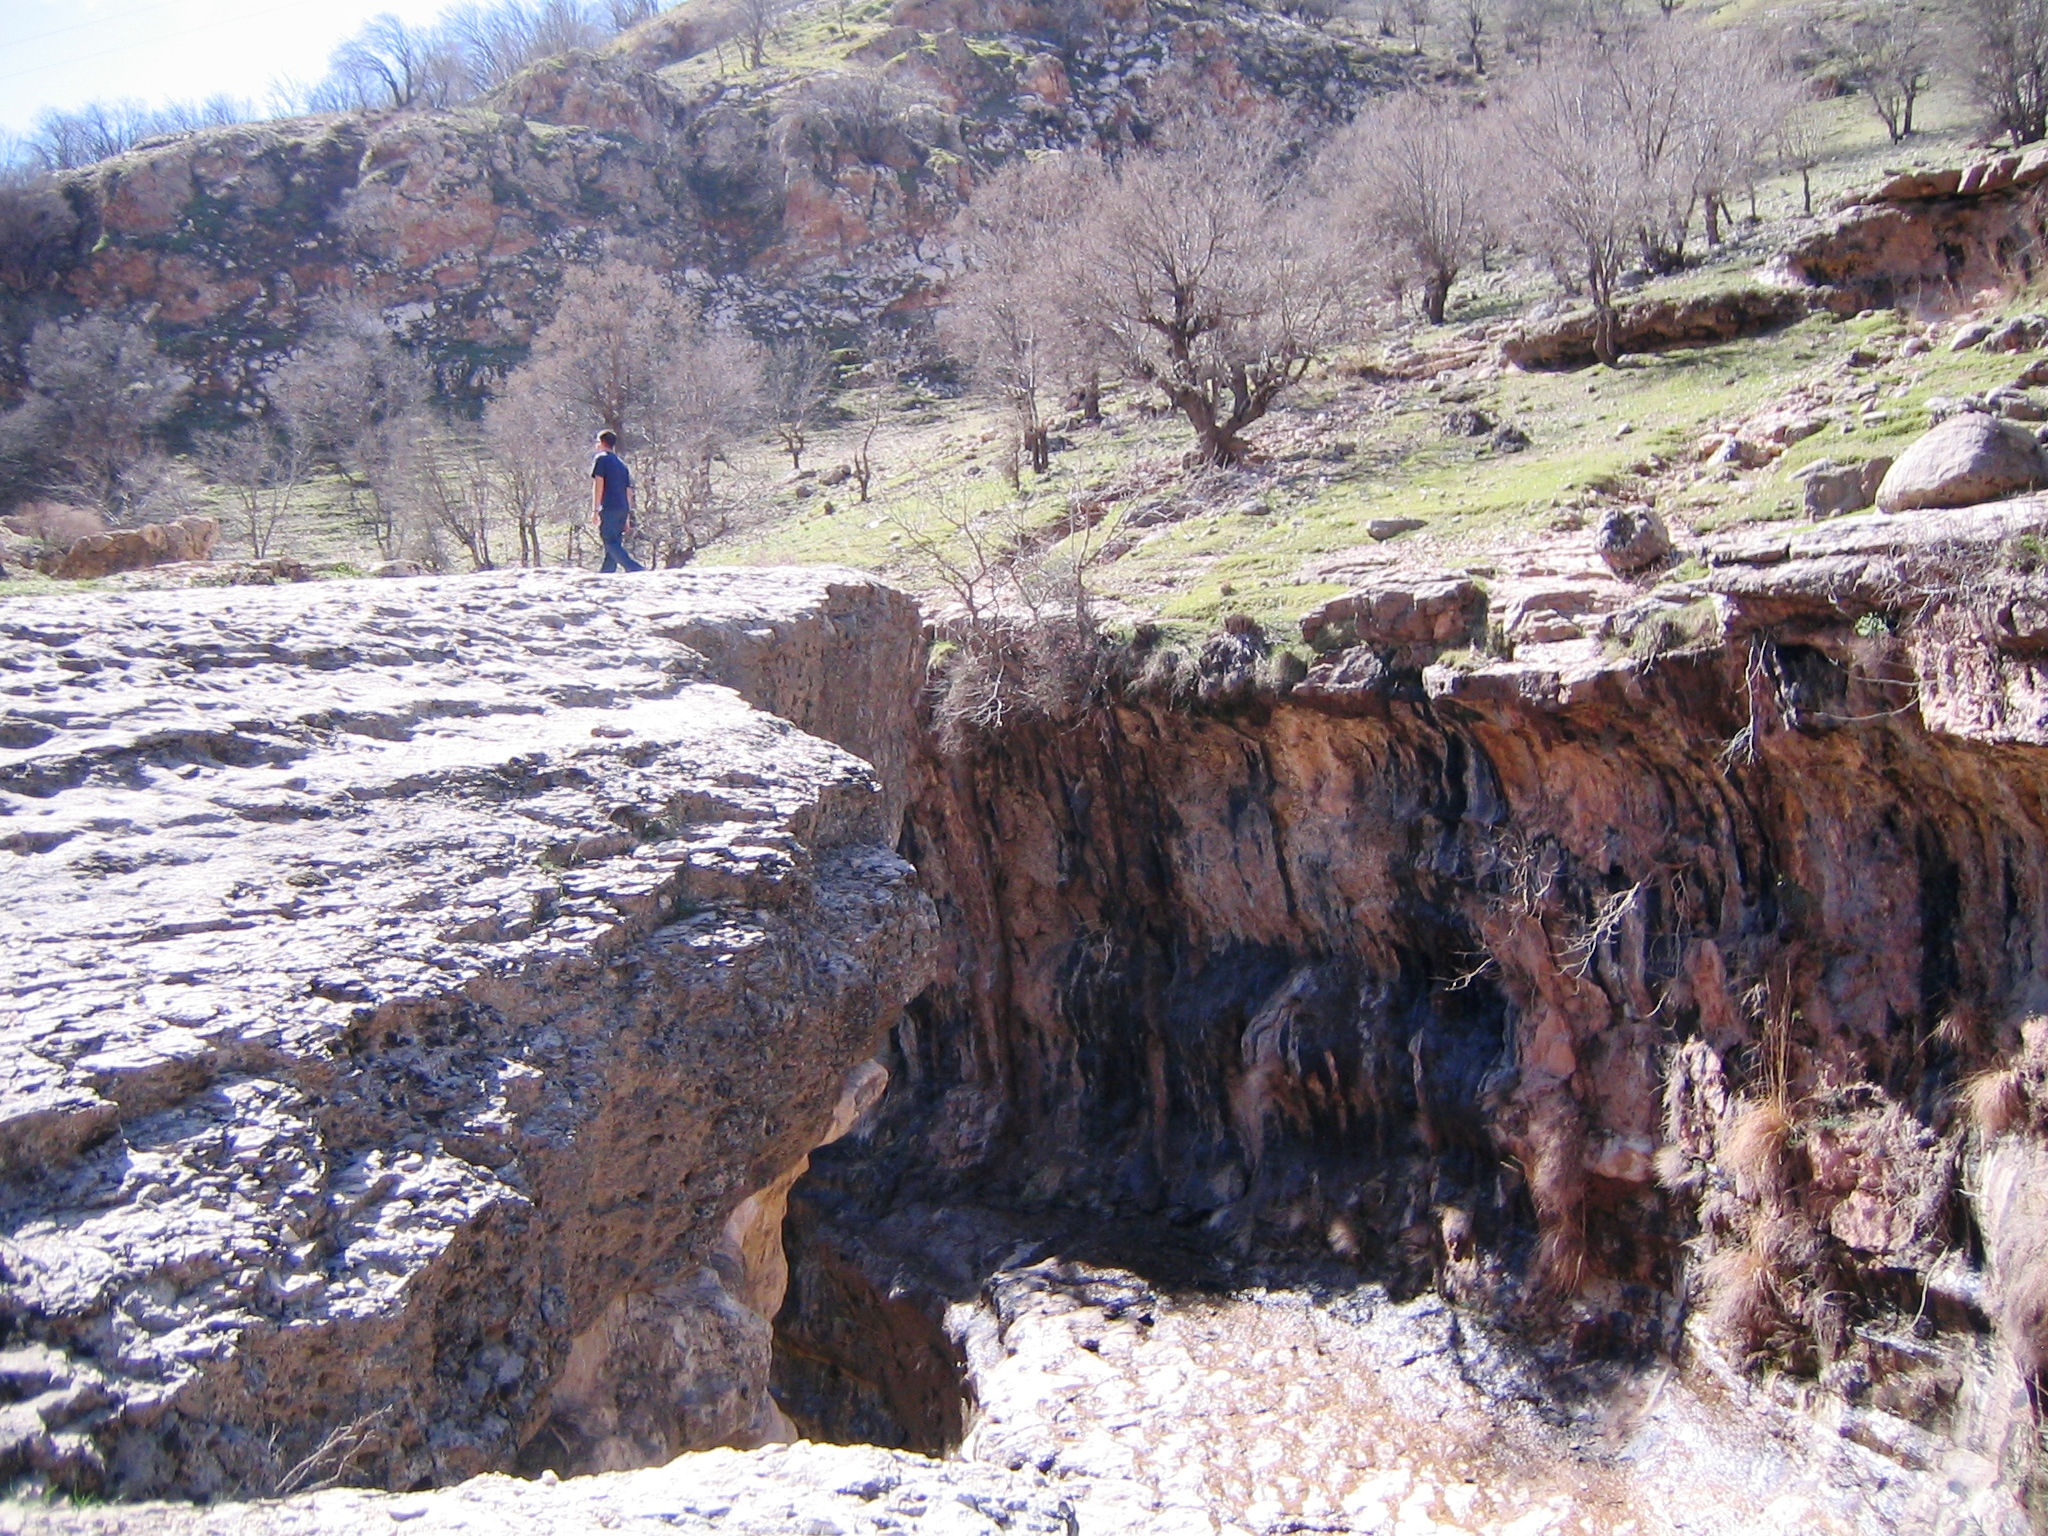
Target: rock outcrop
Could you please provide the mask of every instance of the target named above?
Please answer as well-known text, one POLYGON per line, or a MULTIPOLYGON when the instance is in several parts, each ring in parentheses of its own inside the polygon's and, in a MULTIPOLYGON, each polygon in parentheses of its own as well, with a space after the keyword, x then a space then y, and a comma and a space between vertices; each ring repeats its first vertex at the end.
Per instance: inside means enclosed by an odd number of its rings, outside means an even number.
POLYGON ((930 909, 894 848, 903 794, 842 745, 900 759, 920 644, 909 600, 848 572, 656 574, 626 582, 560 573, 29 601, 0 615, 0 846, 5 848, 5 1084, 0 1086, 0 1313, 6 1325, 0 1471, 118 1497, 278 1492, 339 1479, 403 1489, 495 1470, 599 1471, 787 1433, 767 1393, 769 1322, 780 1284, 774 1229, 743 1210, 874 1095, 876 1042, 929 975, 930 909))
POLYGON ((1811 291, 1812 300, 1840 313, 1897 305, 1945 308, 1988 289, 2001 289, 2038 271, 2044 249, 2044 183, 2048 183, 2048 155, 2037 145, 2026 152, 1998 157, 1960 168, 1905 173, 1851 199, 1820 231, 1773 260, 1772 271, 1780 279, 1811 291))
POLYGON ((218 519, 192 516, 169 522, 87 535, 42 561, 43 573, 65 579, 90 579, 172 563, 209 560, 219 535, 218 519))
MULTIPOLYGON (((1643 353, 1730 341, 1779 329, 1800 319, 1811 311, 1807 298, 1794 290, 1743 288, 1691 298, 1642 300, 1617 306, 1616 347, 1622 353, 1643 353)), ((1525 324, 1499 343, 1501 361, 1522 369, 1581 367, 1594 363, 1594 317, 1590 311, 1575 311, 1560 318, 1525 324)))

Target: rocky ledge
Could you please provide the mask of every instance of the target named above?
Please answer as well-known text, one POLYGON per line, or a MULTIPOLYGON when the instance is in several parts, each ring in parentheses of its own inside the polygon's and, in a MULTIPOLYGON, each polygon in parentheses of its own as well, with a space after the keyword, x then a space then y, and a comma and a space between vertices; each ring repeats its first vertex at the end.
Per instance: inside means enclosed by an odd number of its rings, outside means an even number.
POLYGON ((407 1489, 495 1470, 603 1471, 787 1433, 766 1391, 769 1326, 782 1286, 779 1195, 811 1149, 845 1126, 880 1087, 869 1053, 925 977, 932 914, 893 847, 903 794, 859 756, 901 751, 920 632, 910 601, 848 572, 659 573, 625 582, 564 573, 44 600, 0 612, 0 1040, 0 1469, 13 1483, 127 1497, 278 1493, 339 1480, 407 1489))

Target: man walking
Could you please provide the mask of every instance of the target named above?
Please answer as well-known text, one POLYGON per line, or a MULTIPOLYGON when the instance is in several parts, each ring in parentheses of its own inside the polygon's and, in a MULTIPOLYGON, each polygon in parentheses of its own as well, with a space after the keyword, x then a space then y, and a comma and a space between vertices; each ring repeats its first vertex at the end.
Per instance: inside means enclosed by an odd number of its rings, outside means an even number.
POLYGON ((591 471, 593 483, 593 514, 605 551, 601 573, 638 572, 645 569, 626 549, 624 540, 632 528, 632 513, 635 499, 630 471, 615 451, 617 434, 607 428, 597 436, 597 452, 591 471))

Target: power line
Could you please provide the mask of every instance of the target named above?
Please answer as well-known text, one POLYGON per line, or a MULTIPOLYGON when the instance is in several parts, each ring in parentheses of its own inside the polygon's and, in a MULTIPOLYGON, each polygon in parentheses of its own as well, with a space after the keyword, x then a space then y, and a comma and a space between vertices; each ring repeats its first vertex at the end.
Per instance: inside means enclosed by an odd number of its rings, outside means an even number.
POLYGON ((124 12, 77 22, 20 38, 6 40, 0 45, 10 49, 83 29, 103 26, 126 20, 150 11, 160 10, 179 0, 149 0, 149 2, 124 12))
POLYGON ((92 52, 0 75, 0 83, 30 77, 144 47, 149 47, 290 10, 303 9, 303 0, 287 0, 235 16, 224 18, 152 37, 139 39, 92 52))

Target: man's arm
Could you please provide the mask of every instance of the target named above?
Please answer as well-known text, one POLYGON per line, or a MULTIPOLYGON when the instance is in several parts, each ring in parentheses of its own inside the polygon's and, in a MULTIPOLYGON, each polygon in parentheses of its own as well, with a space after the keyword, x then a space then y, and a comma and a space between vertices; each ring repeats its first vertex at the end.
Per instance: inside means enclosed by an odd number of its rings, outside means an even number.
POLYGON ((602 478, 593 468, 592 481, 592 498, 591 507, 593 515, 595 521, 601 513, 604 483, 602 478))

